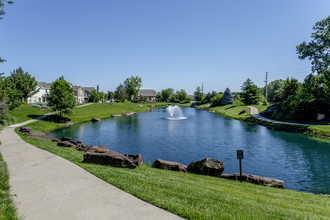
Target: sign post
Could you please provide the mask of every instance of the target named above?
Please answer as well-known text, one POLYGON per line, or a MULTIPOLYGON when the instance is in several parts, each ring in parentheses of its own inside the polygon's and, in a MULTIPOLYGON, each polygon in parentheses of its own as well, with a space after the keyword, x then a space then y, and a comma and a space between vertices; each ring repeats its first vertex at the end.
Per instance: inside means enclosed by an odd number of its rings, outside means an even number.
POLYGON ((242 167, 241 160, 244 159, 243 152, 243 150, 237 150, 237 159, 239 159, 240 174, 240 182, 242 182, 242 167))

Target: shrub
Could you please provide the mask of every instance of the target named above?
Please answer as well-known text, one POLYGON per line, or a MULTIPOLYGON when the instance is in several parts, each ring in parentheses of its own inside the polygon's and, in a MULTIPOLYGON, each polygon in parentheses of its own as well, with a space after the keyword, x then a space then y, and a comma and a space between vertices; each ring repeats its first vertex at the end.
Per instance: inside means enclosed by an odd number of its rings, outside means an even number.
POLYGON ((218 94, 220 95, 217 95, 211 98, 211 105, 212 107, 219 106, 221 105, 221 101, 222 101, 223 94, 218 94))

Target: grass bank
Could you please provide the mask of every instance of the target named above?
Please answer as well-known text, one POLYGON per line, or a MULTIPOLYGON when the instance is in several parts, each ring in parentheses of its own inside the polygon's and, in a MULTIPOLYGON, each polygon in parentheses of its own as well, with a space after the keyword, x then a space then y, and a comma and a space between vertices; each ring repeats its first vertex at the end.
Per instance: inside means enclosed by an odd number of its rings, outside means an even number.
MULTIPOLYGON (((212 111, 216 111, 214 112, 225 116, 231 118, 240 120, 244 120, 251 117, 250 111, 249 107, 240 105, 233 104, 229 104, 229 105, 222 106, 212 107, 206 110, 212 111), (241 114, 240 114, 243 110, 245 110, 247 111, 241 114)), ((259 112, 261 112, 267 109, 267 106, 261 105, 252 105, 257 108, 258 108, 259 112)), ((198 108, 202 109, 206 109, 204 108, 209 104, 206 104, 198 106, 198 108)))
POLYGON ((0 219, 6 220, 5 219, 11 220, 18 219, 15 206, 14 205, 13 201, 11 198, 10 191, 9 178, 9 174, 6 163, 5 162, 0 152, 0 219))
POLYGON ((15 131, 27 142, 42 149, 46 150, 62 157, 76 164, 91 173, 109 183, 145 201, 185 218, 192 219, 303 219, 327 219, 330 214, 330 198, 288 190, 272 188, 222 179, 214 177, 168 171, 146 167, 138 168, 133 170, 129 169, 116 168, 108 166, 95 165, 82 163, 83 157, 83 153, 74 149, 59 147, 53 142, 38 139, 19 133, 17 128, 15 131))
POLYGON ((33 119, 39 116, 47 113, 51 111, 49 110, 43 110, 30 106, 32 105, 25 104, 23 105, 21 105, 13 110, 8 112, 8 115, 13 118, 15 123, 18 123, 23 122, 28 120, 33 119))
MULTIPOLYGON (((79 108, 75 108, 73 115, 63 115, 71 119, 70 123, 76 124, 80 123, 89 122, 93 117, 103 119, 111 117, 111 114, 119 114, 123 111, 130 112, 138 112, 136 113, 147 111, 149 107, 145 105, 133 103, 93 103, 93 104, 79 108)), ((42 120, 29 124, 33 131, 37 131, 42 132, 55 130, 62 127, 64 127, 67 125, 63 124, 56 123, 53 116, 50 116, 42 120)))
MULTIPOLYGON (((330 126, 310 126, 292 125, 288 125, 268 122, 257 119, 251 116, 250 109, 246 106, 231 104, 232 105, 220 106, 206 109, 225 116, 231 118, 240 120, 244 120, 249 119, 250 122, 266 126, 272 129, 291 132, 302 133, 315 136, 321 137, 330 138, 330 126), (244 109, 248 110, 244 114, 240 114, 244 109)), ((259 113, 265 111, 267 108, 267 106, 261 105, 252 105, 257 108, 259 113)), ((203 109, 208 105, 206 104, 198 106, 198 108, 203 109)))

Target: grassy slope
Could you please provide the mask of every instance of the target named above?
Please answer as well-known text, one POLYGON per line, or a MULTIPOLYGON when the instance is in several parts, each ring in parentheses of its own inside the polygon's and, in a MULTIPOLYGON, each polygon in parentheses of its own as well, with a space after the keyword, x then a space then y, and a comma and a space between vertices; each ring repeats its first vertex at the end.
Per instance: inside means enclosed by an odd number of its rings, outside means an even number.
POLYGON ((17 123, 18 123, 32 119, 44 114, 50 112, 49 110, 41 110, 37 108, 35 108, 30 105, 21 105, 8 113, 9 115, 10 116, 14 118, 16 124, 17 123))
MULTIPOLYGON (((71 123, 78 124, 76 123, 81 123, 90 121, 94 117, 102 119, 106 118, 110 118, 111 114, 119 114, 123 111, 130 112, 142 112, 147 110, 148 108, 147 106, 133 103, 93 103, 95 104, 74 109, 74 114, 70 116, 66 115, 63 116, 71 118, 71 123)), ((54 130, 66 126, 65 124, 59 124, 52 121, 52 117, 48 117, 43 120, 29 124, 33 131, 37 131, 42 132, 54 130)))
POLYGON ((0 152, 0 219, 17 219, 16 209, 10 195, 9 176, 8 170, 6 164, 3 159, 3 158, 0 152))
MULTIPOLYGON (((330 137, 330 126, 297 126, 283 125, 275 123, 265 122, 254 118, 250 121, 255 123, 264 125, 277 130, 282 130, 296 132, 300 132, 313 135, 324 137, 330 137)), ((250 110, 247 106, 243 106, 232 104, 233 105, 220 106, 208 109, 210 110, 228 117, 240 120, 244 120, 252 116, 250 114, 250 110), (240 115, 239 114, 243 109, 247 109, 247 112, 240 115)), ((253 106, 257 107, 259 112, 261 112, 267 109, 267 106, 261 105, 255 105, 253 106)), ((207 104, 199 106, 199 107, 203 108, 207 104)))
POLYGON ((24 140, 42 149, 49 151, 66 159, 74 163, 100 178, 135 196, 185 218, 198 219, 231 219, 235 218, 246 219, 327 219, 330 215, 330 198, 317 195, 307 194, 289 190, 278 189, 254 185, 249 183, 242 183, 213 177, 169 171, 162 170, 145 167, 132 170, 96 165, 82 163, 83 153, 74 149, 58 147, 55 143, 48 141, 36 139, 22 134, 19 134, 24 140))
MULTIPOLYGON (((231 105, 219 106, 208 109, 211 111, 215 111, 215 112, 226 116, 232 118, 242 120, 249 118, 251 116, 250 114, 250 110, 247 106, 243 106, 234 104, 229 104, 231 105), (239 113, 246 108, 247 112, 240 115, 239 113)), ((267 109, 267 106, 261 105, 254 105, 257 109, 258 107, 259 112, 261 112, 267 109)))

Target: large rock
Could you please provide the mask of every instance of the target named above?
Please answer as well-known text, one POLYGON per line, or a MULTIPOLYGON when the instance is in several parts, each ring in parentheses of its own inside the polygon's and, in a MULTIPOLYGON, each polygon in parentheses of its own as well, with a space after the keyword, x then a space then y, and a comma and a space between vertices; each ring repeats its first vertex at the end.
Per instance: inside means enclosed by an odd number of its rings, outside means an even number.
POLYGON ((94 122, 98 122, 102 120, 98 118, 97 118, 92 118, 91 121, 94 122))
POLYGON ((65 137, 62 137, 61 141, 67 141, 75 145, 81 144, 83 143, 79 140, 74 138, 63 136, 65 137))
POLYGON ((125 158, 126 157, 130 160, 137 166, 143 166, 143 162, 142 155, 138 154, 139 155, 134 155, 124 154, 125 158))
POLYGON ((119 114, 111 114, 111 118, 121 117, 123 115, 119 114))
POLYGON ((57 143, 58 146, 72 148, 76 148, 76 145, 75 145, 68 141, 61 141, 57 143))
POLYGON ((192 173, 207 175, 212 176, 217 176, 219 177, 222 173, 224 169, 224 162, 214 159, 206 158, 200 161, 194 161, 189 164, 187 170, 192 173))
POLYGON ((80 151, 84 151, 85 152, 92 149, 94 147, 92 145, 80 144, 79 144, 75 146, 75 149, 80 151))
POLYGON ((93 148, 85 152, 84 157, 84 162, 87 163, 91 163, 103 165, 108 165, 116 167, 129 168, 136 168, 136 166, 133 162, 123 155, 119 153, 110 150, 102 146, 94 146, 93 148))
POLYGON ((187 167, 181 164, 176 162, 168 161, 160 159, 157 159, 152 165, 151 167, 156 168, 168 170, 179 171, 183 172, 187 172, 187 167))
MULTIPOLYGON (((242 177, 242 181, 250 182, 251 183, 258 184, 266 186, 280 188, 284 188, 284 181, 277 179, 276 179, 265 177, 258 176, 249 174, 244 174, 243 172, 242 177)), ((240 174, 238 173, 234 173, 232 174, 223 174, 219 177, 222 178, 234 180, 240 180, 240 174)))
POLYGON ((92 146, 87 146, 89 145, 84 144, 79 140, 74 138, 68 137, 62 137, 61 141, 57 144, 59 145, 57 146, 70 147, 74 148, 80 151, 86 151, 92 149, 92 146), (68 144, 69 143, 71 144, 68 144))
POLYGON ((19 131, 22 133, 26 134, 30 134, 31 130, 31 127, 27 127, 23 126, 24 127, 21 127, 19 131))

